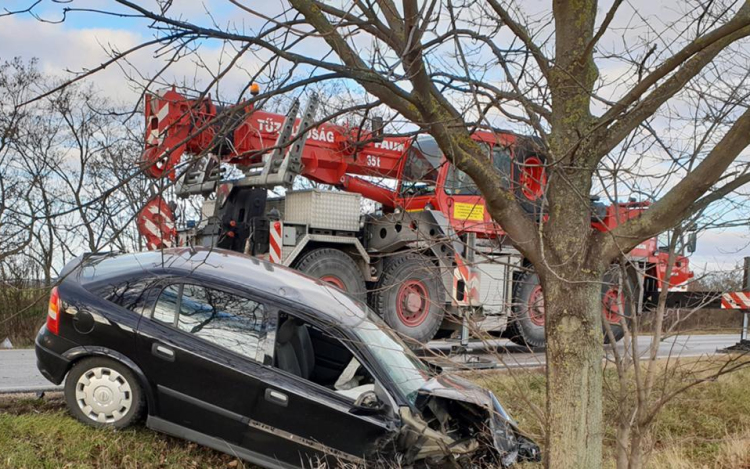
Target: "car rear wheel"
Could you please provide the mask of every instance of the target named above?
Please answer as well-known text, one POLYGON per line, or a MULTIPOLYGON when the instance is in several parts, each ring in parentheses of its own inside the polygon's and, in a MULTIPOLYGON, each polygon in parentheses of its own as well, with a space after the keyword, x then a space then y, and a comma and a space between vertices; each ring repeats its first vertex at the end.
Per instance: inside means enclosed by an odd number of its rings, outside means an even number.
POLYGON ((117 361, 101 357, 95 357, 82 360, 74 364, 66 379, 64 392, 67 405, 72 415, 82 422, 95 427, 125 428, 138 420, 141 416, 145 406, 142 391, 138 382, 131 370, 117 361))
POLYGON ((401 334, 422 343, 426 343, 434 337, 443 321, 445 302, 445 291, 439 271, 429 258, 419 254, 413 253, 392 258, 386 265, 377 287, 372 296, 374 306, 389 326, 401 334))
POLYGON ((321 248, 308 252, 296 265, 296 269, 312 277, 317 278, 338 288, 355 298, 362 301, 366 301, 366 289, 364 276, 354 260, 347 254, 339 250, 328 248, 321 248))

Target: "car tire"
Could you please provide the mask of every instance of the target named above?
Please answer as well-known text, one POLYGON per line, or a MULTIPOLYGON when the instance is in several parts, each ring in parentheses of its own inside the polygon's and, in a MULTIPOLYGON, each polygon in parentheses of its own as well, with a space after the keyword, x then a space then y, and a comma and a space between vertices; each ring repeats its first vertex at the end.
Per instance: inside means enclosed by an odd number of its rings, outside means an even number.
POLYGON ((421 343, 426 343, 433 338, 443 322, 445 302, 445 294, 442 279, 435 265, 426 256, 414 253, 394 257, 386 265, 376 288, 372 295, 372 304, 388 325, 400 334, 421 343))
POLYGON ((366 301, 366 288, 364 276, 354 260, 347 254, 339 250, 328 248, 321 248, 309 252, 298 261, 295 268, 305 274, 333 285, 360 301, 366 301))
POLYGON ((75 363, 66 378, 64 389, 65 400, 71 414, 80 421, 88 425, 100 428, 112 428, 119 429, 126 428, 140 419, 145 408, 144 396, 140 384, 131 370, 120 362, 104 357, 93 357, 83 359, 75 363))

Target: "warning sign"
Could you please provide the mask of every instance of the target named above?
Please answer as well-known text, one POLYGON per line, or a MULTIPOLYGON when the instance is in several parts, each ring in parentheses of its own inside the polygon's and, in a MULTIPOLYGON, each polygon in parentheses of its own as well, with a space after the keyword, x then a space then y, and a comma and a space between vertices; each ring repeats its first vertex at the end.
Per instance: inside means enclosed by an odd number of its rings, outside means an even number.
POLYGON ((485 208, 482 204, 459 203, 455 203, 453 213, 454 219, 477 221, 483 221, 485 208))

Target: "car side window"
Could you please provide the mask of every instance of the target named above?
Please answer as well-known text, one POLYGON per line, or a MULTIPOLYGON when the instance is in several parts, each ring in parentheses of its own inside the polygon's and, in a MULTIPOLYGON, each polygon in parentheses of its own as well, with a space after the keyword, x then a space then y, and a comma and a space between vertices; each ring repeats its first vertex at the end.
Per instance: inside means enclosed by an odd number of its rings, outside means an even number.
POLYGON ((375 391, 376 381, 365 366, 360 363, 343 340, 332 333, 286 313, 280 313, 279 318, 279 326, 276 332, 276 340, 274 348, 274 367, 318 386, 320 390, 337 395, 354 402, 364 393, 375 391))
POLYGON ((146 293, 155 281, 151 278, 135 278, 116 283, 109 282, 95 289, 95 292, 104 299, 137 313, 142 314, 147 308, 146 293))
POLYGON ((160 322, 171 325, 175 324, 177 303, 180 293, 180 285, 168 285, 161 293, 154 308, 152 318, 160 322))
POLYGON ((252 300, 227 292, 195 285, 185 284, 181 295, 177 325, 179 329, 249 358, 256 360, 263 351, 259 346, 266 333, 266 313, 263 305, 252 300))

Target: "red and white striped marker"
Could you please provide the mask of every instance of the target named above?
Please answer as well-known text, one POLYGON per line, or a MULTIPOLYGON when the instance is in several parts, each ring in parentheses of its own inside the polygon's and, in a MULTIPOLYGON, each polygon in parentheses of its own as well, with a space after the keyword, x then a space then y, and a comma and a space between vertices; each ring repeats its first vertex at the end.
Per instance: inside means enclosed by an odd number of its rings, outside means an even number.
POLYGON ((282 231, 283 227, 281 221, 273 221, 270 228, 269 251, 269 258, 272 263, 282 263, 282 231))
POLYGON ((176 234, 173 214, 166 202, 162 197, 156 196, 148 202, 138 214, 136 220, 139 233, 145 238, 147 249, 154 250, 173 247, 176 234))
POLYGON ((732 292, 728 293, 723 293, 722 296, 721 303, 722 309, 750 309, 750 293, 746 292, 732 292))
POLYGON ((153 178, 160 178, 167 175, 172 179, 176 178, 173 170, 180 160, 186 148, 185 142, 189 136, 190 128, 190 117, 186 108, 179 103, 189 102, 173 88, 168 90, 163 90, 156 94, 146 94, 145 110, 147 119, 146 140, 145 148, 141 156, 141 160, 145 166, 144 170, 147 175, 153 178))
POLYGON ((477 306, 481 304, 480 291, 480 281, 479 272, 467 265, 457 252, 454 257, 456 264, 454 271, 453 288, 453 300, 456 305, 461 306, 477 306), (463 300, 458 300, 458 289, 459 281, 464 281, 463 300))

